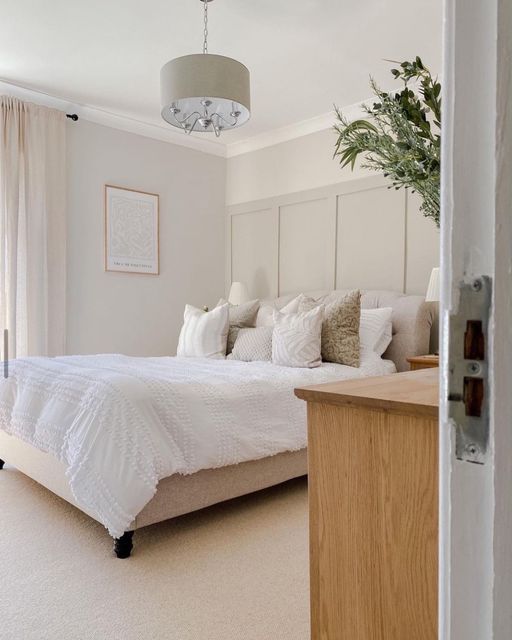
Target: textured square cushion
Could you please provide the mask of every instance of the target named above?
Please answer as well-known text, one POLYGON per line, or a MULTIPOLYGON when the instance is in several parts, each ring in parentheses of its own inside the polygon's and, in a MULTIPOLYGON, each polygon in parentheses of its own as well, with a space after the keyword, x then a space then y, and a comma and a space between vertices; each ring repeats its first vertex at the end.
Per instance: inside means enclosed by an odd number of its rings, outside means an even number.
POLYGON ((361 352, 373 352, 380 356, 384 353, 391 342, 392 338, 392 307, 384 307, 375 309, 362 309, 360 321, 360 342, 361 352))
POLYGON ((303 313, 284 313, 274 310, 274 327, 272 337, 272 362, 282 366, 312 368, 321 365, 321 342, 323 315, 323 306, 318 306, 310 311, 303 313))
POLYGON ((229 326, 229 307, 227 303, 207 312, 187 304, 184 313, 184 323, 180 332, 177 355, 181 357, 225 358, 227 338, 229 326))
POLYGON ((240 328, 254 327, 256 321, 256 317, 260 306, 259 300, 255 300, 237 305, 233 305, 223 299, 220 299, 217 307, 223 304, 229 304, 229 325, 230 323, 227 342, 227 354, 231 353, 232 349, 237 337, 240 328))
MULTIPOLYGON (((360 345, 359 332, 361 308, 361 295, 359 289, 349 293, 341 299, 325 306, 324 317, 322 329, 322 359, 327 362, 333 362, 359 368, 360 358, 360 345)), ((319 302, 304 296, 299 305, 299 311, 303 312, 319 302)))
POLYGON ((232 359, 249 362, 256 361, 271 361, 272 357, 272 339, 273 327, 268 327, 264 326, 253 328, 240 328, 231 355, 232 359))

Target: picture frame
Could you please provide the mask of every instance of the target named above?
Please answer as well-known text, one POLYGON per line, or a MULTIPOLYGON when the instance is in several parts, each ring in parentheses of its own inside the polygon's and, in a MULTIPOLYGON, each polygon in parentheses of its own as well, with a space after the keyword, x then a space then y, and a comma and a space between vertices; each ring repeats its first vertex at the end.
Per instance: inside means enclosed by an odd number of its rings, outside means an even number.
POLYGON ((104 267, 106 271, 152 275, 159 275, 159 195, 129 188, 106 184, 104 188, 105 261, 104 267))

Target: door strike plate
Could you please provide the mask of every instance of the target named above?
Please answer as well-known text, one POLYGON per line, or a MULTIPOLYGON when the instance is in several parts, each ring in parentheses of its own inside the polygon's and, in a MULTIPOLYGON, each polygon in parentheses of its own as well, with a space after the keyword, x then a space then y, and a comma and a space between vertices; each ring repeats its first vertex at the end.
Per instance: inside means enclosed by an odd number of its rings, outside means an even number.
POLYGON ((487 458, 489 439, 489 391, 488 372, 489 350, 489 321, 492 299, 492 279, 487 276, 479 276, 460 283, 459 287, 460 295, 458 312, 450 316, 449 359, 448 401, 449 416, 456 429, 456 457, 461 460, 484 465, 487 458))

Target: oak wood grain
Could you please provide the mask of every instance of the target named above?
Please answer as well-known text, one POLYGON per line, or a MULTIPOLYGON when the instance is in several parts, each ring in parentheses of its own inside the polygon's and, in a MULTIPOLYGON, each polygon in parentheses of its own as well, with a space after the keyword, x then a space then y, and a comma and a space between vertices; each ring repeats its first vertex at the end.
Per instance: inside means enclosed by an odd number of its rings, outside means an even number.
POLYGON ((310 526, 310 552, 312 640, 433 640, 437 638, 438 442, 438 423, 435 417, 378 412, 373 407, 325 404, 308 402, 310 526))
POLYGON ((428 368, 435 368, 439 367, 439 355, 430 354, 429 355, 417 356, 407 358, 411 371, 423 369, 428 368))
POLYGON ((296 396, 309 402, 317 402, 348 406, 363 406, 385 412, 432 417, 438 417, 439 369, 425 369, 418 371, 407 372, 391 375, 332 382, 301 388, 294 389, 296 396))

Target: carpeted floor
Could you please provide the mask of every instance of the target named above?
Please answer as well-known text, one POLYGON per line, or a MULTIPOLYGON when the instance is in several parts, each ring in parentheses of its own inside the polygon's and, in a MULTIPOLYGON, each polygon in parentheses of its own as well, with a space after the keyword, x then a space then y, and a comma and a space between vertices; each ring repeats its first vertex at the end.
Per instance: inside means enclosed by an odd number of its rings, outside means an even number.
POLYGON ((112 556, 111 539, 100 525, 7 465, 0 473, 0 637, 4 640, 273 640, 306 640, 309 636, 307 523, 307 497, 305 480, 301 479, 136 532, 133 556, 127 560, 119 560, 112 556))

